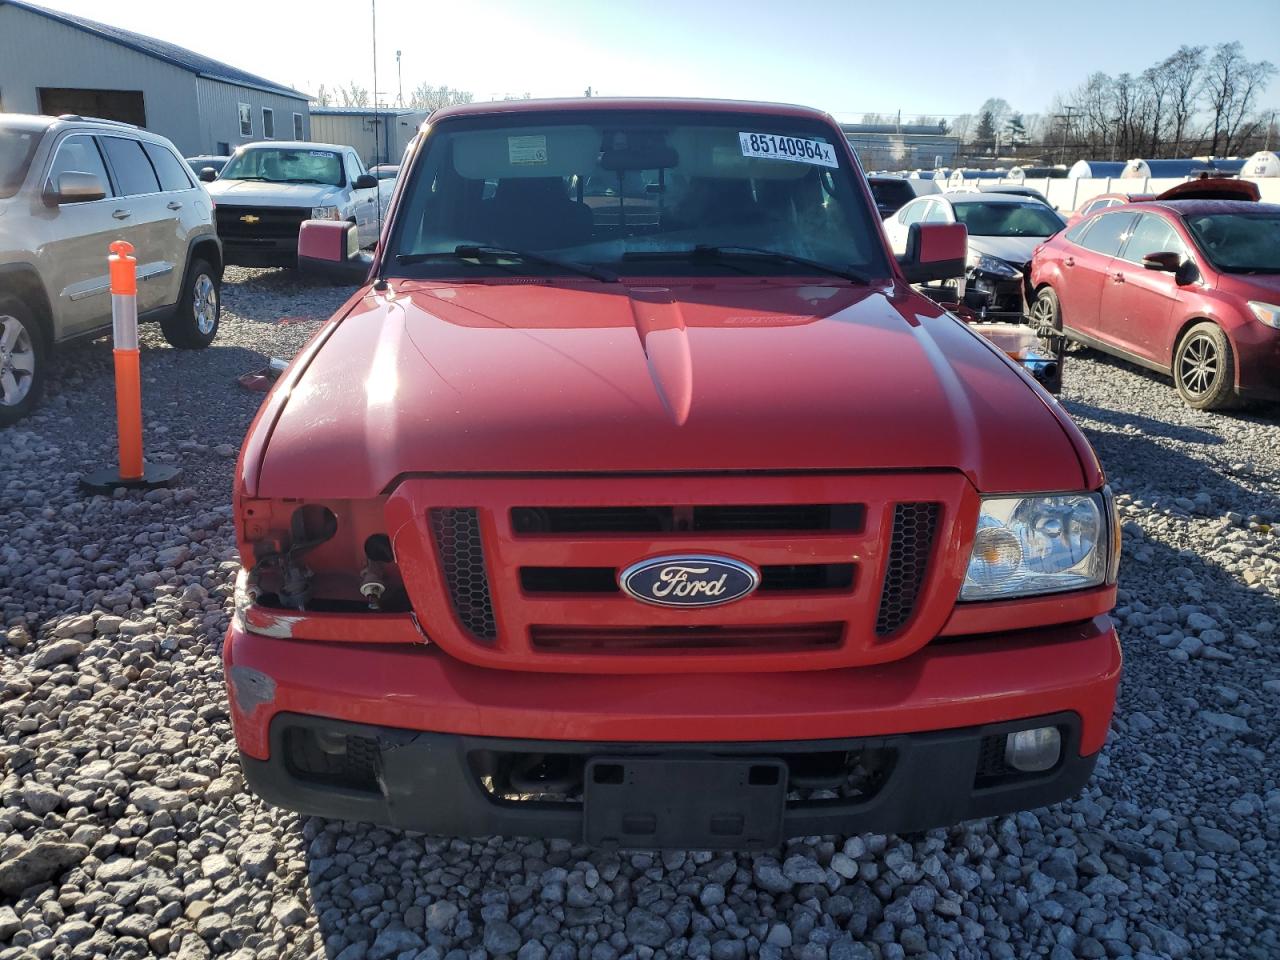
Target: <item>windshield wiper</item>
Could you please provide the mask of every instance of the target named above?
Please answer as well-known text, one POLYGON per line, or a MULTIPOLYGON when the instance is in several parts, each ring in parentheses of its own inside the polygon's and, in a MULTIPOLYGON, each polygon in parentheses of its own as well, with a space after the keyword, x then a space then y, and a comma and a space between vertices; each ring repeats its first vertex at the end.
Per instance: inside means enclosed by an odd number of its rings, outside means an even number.
POLYGON ((481 262, 488 260, 510 259, 543 265, 590 277, 607 282, 618 282, 618 277, 614 273, 588 265, 531 252, 515 250, 499 246, 479 244, 460 244, 451 251, 397 255, 396 262, 401 265, 417 264, 441 259, 475 260, 481 262))
POLYGON ((337 185, 322 180, 311 178, 287 178, 282 180, 274 181, 272 182, 307 184, 337 185))
POLYGON ((698 245, 690 249, 673 251, 633 251, 622 254, 622 260, 677 260, 694 262, 733 259, 742 259, 768 261, 806 267, 818 272, 841 277, 857 284, 866 285, 870 283, 869 277, 852 267, 840 267, 779 251, 740 245, 698 245))

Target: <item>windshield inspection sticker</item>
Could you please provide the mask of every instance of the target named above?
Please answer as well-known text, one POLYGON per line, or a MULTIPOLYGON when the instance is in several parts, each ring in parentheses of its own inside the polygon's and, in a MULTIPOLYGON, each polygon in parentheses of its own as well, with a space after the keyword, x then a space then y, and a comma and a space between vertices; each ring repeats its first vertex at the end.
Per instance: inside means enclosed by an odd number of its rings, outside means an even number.
POLYGON ((786 136, 767 134, 739 132, 742 156, 749 157, 783 160, 835 168, 839 166, 833 147, 825 142, 786 136))
POLYGON ((509 162, 513 164, 546 164, 547 158, 546 135, 530 135, 528 136, 508 136, 509 162))

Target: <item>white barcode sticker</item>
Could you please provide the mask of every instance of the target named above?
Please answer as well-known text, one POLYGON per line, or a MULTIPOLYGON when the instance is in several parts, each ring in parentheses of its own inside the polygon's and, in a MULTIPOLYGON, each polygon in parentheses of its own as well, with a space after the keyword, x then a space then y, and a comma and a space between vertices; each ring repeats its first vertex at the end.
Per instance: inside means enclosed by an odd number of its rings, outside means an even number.
POLYGON ((509 160, 510 164, 546 164, 547 158, 546 135, 529 135, 525 136, 508 136, 509 160))
POLYGON ((739 132, 742 156, 790 161, 835 168, 840 165, 831 144, 820 141, 780 135, 757 133, 739 132))

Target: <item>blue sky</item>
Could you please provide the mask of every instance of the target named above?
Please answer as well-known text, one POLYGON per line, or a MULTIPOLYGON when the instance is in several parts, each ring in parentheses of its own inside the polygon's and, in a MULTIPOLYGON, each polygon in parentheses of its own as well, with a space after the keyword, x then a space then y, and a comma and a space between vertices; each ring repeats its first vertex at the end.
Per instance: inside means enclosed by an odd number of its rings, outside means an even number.
MULTIPOLYGON (((1152 6, 1088 0, 1056 5, 944 2, 721 0, 577 0, 426 2, 419 0, 378 0, 379 92, 396 97, 395 49, 401 49, 405 94, 419 81, 469 89, 480 99, 511 94, 579 96, 588 85, 604 95, 687 95, 801 102, 844 116, 872 112, 945 115, 974 112, 987 96, 1001 96, 1023 112, 1042 112, 1055 92, 1068 91, 1092 71, 1137 72, 1184 44, 1242 40, 1247 57, 1280 63, 1280 0, 1234 0, 1212 15, 1203 1, 1171 0, 1152 6)), ((372 88, 368 4, 365 0, 269 0, 219 0, 213 5, 155 0, 45 0, 47 5, 166 39, 309 92, 353 79, 372 88)), ((1262 102, 1280 108, 1280 79, 1274 79, 1262 102)))

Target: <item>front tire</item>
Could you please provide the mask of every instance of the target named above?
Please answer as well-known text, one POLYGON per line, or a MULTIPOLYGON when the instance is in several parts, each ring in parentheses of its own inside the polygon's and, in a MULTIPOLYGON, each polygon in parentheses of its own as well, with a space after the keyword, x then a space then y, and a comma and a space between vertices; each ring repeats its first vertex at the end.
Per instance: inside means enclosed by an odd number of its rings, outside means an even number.
POLYGON ((19 297, 0 293, 0 427, 6 427, 26 417, 36 405, 43 389, 49 358, 45 337, 33 311, 19 297))
POLYGON ((1214 323, 1206 321, 1194 325, 1180 341, 1174 354, 1173 375, 1176 388, 1186 404, 1197 410, 1221 410, 1236 404, 1234 354, 1231 345, 1223 330, 1214 323))
POLYGON ((201 349, 208 346, 216 336, 220 320, 220 277, 206 260, 195 258, 191 263, 187 271, 182 292, 172 314, 160 322, 163 335, 172 346, 184 349, 201 349))

